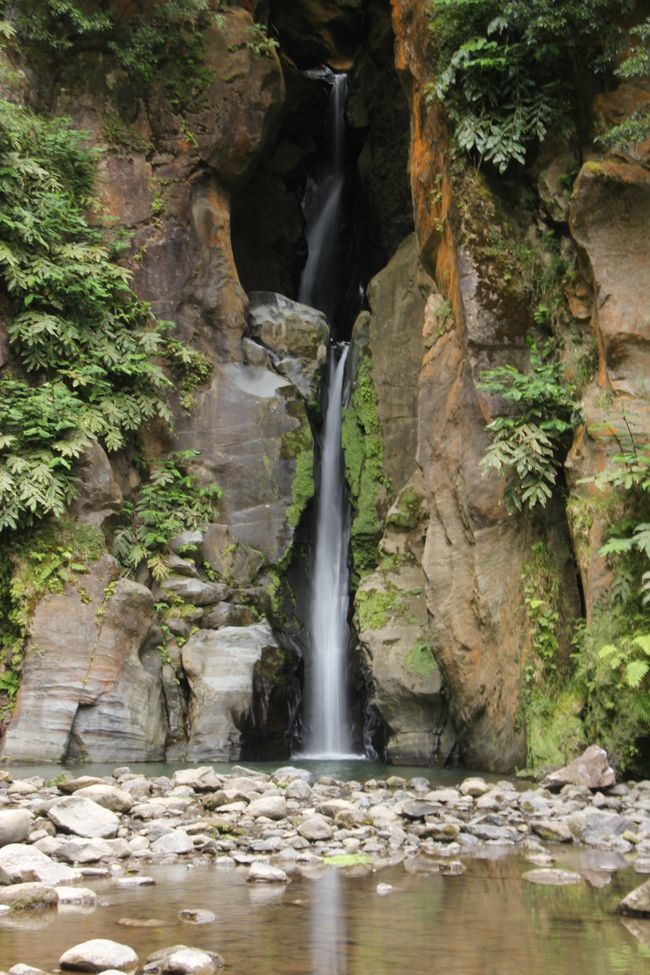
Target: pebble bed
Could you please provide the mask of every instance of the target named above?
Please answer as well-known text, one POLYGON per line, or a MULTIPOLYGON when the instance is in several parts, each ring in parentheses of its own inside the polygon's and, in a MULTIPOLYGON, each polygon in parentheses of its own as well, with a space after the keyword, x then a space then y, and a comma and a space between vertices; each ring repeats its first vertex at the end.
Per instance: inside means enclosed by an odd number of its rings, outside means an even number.
MULTIPOLYGON (((509 781, 490 783, 479 777, 469 777, 456 788, 433 788, 426 778, 342 781, 288 766, 267 774, 236 766, 226 776, 209 766, 180 770, 170 777, 147 778, 122 767, 106 778, 68 775, 48 784, 38 777, 13 781, 9 772, 0 772, 0 912, 96 906, 97 896, 84 882, 109 877, 116 887, 148 887, 147 865, 185 861, 244 869, 249 883, 287 884, 294 873, 329 865, 377 870, 403 862, 405 870, 424 870, 452 876, 464 873, 467 858, 491 856, 510 850, 524 854, 532 868, 523 876, 532 883, 567 884, 582 882, 582 874, 553 868, 554 857, 546 844, 577 844, 610 852, 601 877, 584 877, 591 883, 607 882, 607 871, 631 866, 640 874, 650 874, 650 781, 616 784, 602 792, 571 784, 552 791, 542 786, 524 789, 509 781)), ((141 962, 128 945, 97 939, 72 947, 58 962, 61 970, 209 975, 223 965, 220 956, 178 944, 141 962)), ((10 969, 11 975, 31 975, 38 970, 22 964, 10 969)), ((210 918, 187 918, 195 924, 210 918)))

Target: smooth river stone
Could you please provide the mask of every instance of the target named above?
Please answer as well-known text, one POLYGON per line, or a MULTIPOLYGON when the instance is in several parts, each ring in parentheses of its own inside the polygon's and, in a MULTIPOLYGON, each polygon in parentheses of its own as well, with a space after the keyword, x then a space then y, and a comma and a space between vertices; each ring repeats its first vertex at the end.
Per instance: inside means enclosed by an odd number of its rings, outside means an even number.
POLYGON ((94 973, 112 969, 122 972, 130 972, 138 965, 138 956, 131 947, 106 939, 94 939, 74 946, 64 953, 59 960, 59 965, 62 970, 94 973))

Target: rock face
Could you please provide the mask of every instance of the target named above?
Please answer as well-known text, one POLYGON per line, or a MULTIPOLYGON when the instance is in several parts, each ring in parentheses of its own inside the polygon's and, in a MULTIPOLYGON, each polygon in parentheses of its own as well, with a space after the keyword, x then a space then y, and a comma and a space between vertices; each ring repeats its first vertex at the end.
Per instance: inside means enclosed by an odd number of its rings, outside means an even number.
POLYGON ((165 734, 160 684, 144 669, 138 654, 153 616, 153 599, 149 590, 137 583, 119 579, 116 561, 106 555, 93 565, 81 583, 71 583, 63 593, 46 597, 37 607, 32 620, 16 708, 4 740, 2 756, 5 761, 39 760, 58 763, 80 755, 95 761, 124 759, 147 761, 162 758, 165 734))
POLYGON ((253 676, 256 665, 261 662, 265 651, 277 649, 277 645, 269 626, 262 624, 244 628, 226 628, 216 631, 201 631, 190 638, 182 650, 183 666, 190 685, 189 734, 187 757, 194 761, 238 760, 241 752, 242 731, 253 707, 253 676))

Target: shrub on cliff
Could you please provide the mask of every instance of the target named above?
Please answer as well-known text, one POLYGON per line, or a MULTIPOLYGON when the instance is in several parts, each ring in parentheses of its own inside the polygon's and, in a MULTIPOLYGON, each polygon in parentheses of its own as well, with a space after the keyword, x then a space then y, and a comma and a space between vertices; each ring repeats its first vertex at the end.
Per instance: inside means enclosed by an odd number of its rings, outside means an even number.
POLYGON ((443 101, 454 127, 456 143, 463 150, 493 164, 502 173, 513 162, 524 163, 527 149, 533 142, 543 140, 551 125, 556 129, 570 120, 579 102, 580 77, 592 72, 603 73, 611 63, 622 34, 614 19, 634 8, 632 0, 455 0, 431 0, 430 23, 437 58, 436 77, 431 94, 443 101))

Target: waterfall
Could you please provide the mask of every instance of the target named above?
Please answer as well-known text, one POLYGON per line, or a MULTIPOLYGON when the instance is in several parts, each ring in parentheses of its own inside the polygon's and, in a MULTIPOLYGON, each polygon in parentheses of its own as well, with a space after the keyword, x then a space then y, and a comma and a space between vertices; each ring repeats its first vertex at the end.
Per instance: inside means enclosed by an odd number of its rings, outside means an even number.
POLYGON ((345 486, 341 440, 343 385, 348 346, 343 346, 337 361, 338 347, 332 346, 329 362, 329 394, 323 434, 317 507, 317 522, 310 619, 311 654, 306 676, 306 710, 308 729, 307 752, 311 757, 340 757, 349 753, 351 747, 347 692, 347 655, 349 639, 347 619, 349 596, 348 552, 350 529, 350 515, 345 486))
MULTIPOLYGON (((350 754, 351 734, 347 684, 349 634, 347 621, 349 600, 348 552, 350 531, 350 512, 345 483, 341 436, 344 377, 348 346, 332 344, 329 357, 328 400, 322 437, 317 504, 317 520, 309 618, 310 650, 305 667, 305 753, 312 757, 341 757, 350 754)), ((326 118, 325 159, 309 182, 304 203, 308 256, 300 283, 299 300, 324 312, 334 328, 345 284, 340 243, 346 182, 346 137, 345 108, 347 96, 347 76, 325 70, 318 75, 327 77, 332 83, 326 118)))
POLYGON ((345 109, 347 94, 347 76, 343 74, 332 75, 332 87, 328 103, 326 122, 328 155, 318 178, 310 181, 304 204, 304 212, 307 228, 308 259, 302 273, 299 290, 299 302, 322 310, 332 322, 337 312, 340 300, 341 284, 337 259, 339 254, 338 241, 342 220, 343 198, 345 183, 345 138, 346 134, 345 109))

